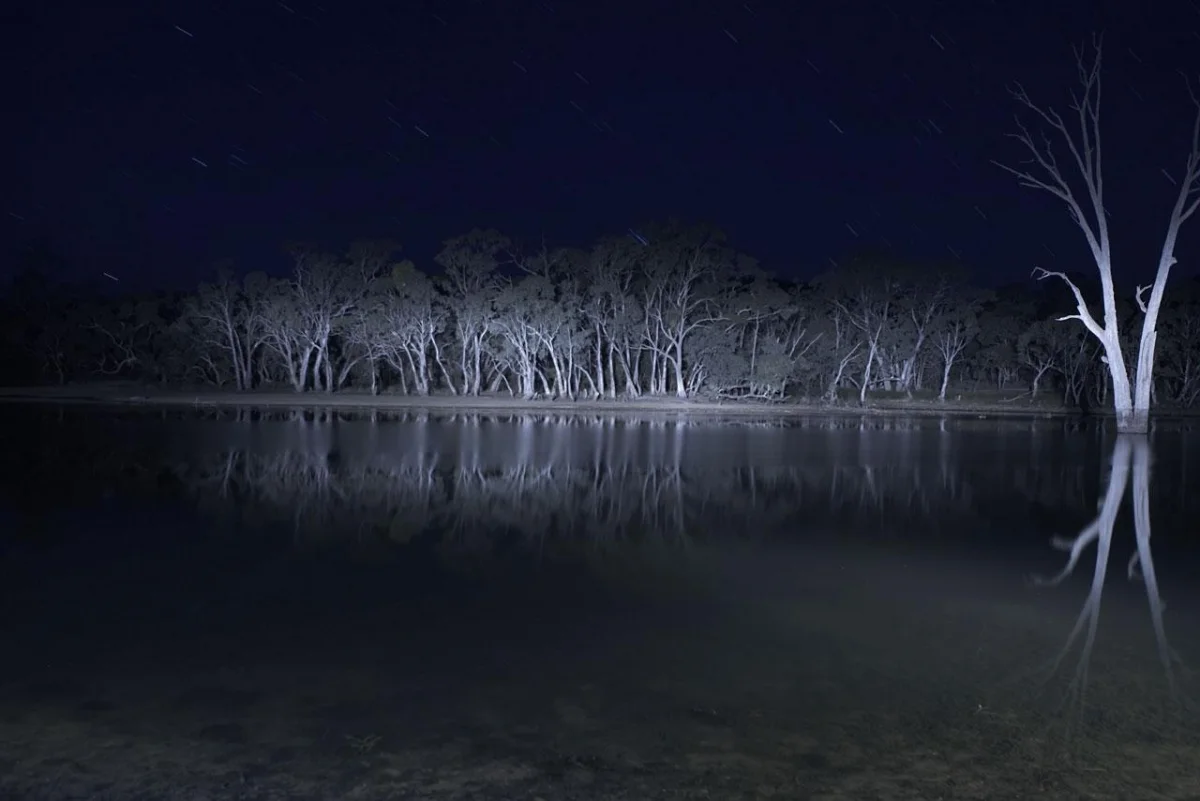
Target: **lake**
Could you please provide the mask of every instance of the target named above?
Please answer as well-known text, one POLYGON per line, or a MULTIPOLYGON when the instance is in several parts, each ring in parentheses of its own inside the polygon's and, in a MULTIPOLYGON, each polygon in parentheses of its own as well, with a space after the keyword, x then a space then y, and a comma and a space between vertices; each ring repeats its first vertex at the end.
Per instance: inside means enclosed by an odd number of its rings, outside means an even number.
POLYGON ((1199 678, 1200 562, 1200 427, 1162 420, 1149 441, 1119 439, 1096 421, 841 417, 757 421, 608 416, 403 414, 390 417, 248 410, 215 412, 7 405, 0 510, 4 658, 0 667, 0 796, 27 799, 762 799, 1200 798, 1199 678))

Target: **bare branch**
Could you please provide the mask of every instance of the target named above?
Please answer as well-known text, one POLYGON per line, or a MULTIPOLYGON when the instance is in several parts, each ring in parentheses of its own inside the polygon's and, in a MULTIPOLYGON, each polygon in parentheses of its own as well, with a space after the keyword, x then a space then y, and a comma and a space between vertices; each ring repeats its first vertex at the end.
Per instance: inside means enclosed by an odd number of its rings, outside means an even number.
POLYGON ((1185 165, 1185 169, 1176 206, 1176 217, 1180 225, 1193 215, 1200 206, 1200 97, 1189 79, 1184 81, 1192 104, 1197 108, 1193 123, 1191 147, 1185 165))
POLYGON ((1185 85, 1196 112, 1193 122, 1191 147, 1185 163, 1185 168, 1163 241, 1157 273, 1147 301, 1143 302, 1139 289, 1138 303, 1145 315, 1143 334, 1143 346, 1151 358, 1144 364, 1139 359, 1138 370, 1138 382, 1144 382, 1153 368, 1153 343, 1145 346, 1147 331, 1151 337, 1157 320, 1170 270, 1176 262, 1174 252, 1181 227, 1200 207, 1200 100, 1190 81, 1185 78, 1185 85))
POLYGON ((1076 63, 1082 91, 1072 96, 1071 108, 1077 112, 1079 129, 1073 134, 1057 111, 1035 103, 1021 84, 1015 84, 1011 91, 1013 98, 1040 119, 1046 128, 1064 143, 1083 182, 1092 212, 1092 221, 1085 215, 1083 206, 1055 158, 1050 134, 1043 130, 1041 144, 1036 143, 1028 127, 1018 120, 1017 133, 1008 135, 1023 144, 1031 158, 1025 162, 1033 167, 1027 171, 993 160, 993 164, 1018 178, 1020 185, 1048 192, 1066 203, 1073 220, 1084 234, 1102 273, 1106 269, 1109 244, 1106 212, 1104 208, 1100 122, 1102 39, 1095 35, 1092 42, 1093 57, 1089 59, 1082 48, 1075 48, 1076 63))
POLYGON ((1145 292, 1151 289, 1152 285, 1144 285, 1136 287, 1135 299, 1140 310, 1144 313, 1148 311, 1146 302, 1143 296, 1145 292))
POLYGON ((1059 278, 1070 288, 1077 305, 1077 314, 1057 318, 1061 321, 1077 319, 1082 322, 1093 335, 1103 340, 1105 329, 1100 326, 1090 312, 1081 291, 1065 273, 1057 271, 1049 271, 1039 267, 1032 272, 1037 281, 1041 281, 1051 277, 1059 278))

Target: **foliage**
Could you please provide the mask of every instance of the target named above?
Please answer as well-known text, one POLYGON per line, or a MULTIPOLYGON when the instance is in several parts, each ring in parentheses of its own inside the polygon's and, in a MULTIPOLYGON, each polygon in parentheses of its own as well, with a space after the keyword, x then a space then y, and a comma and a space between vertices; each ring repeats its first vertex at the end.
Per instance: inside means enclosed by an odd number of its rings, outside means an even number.
MULTIPOLYGON (((446 241, 431 270, 399 258, 400 246, 388 241, 354 243, 343 255, 293 244, 293 274, 279 279, 218 264, 212 280, 185 294, 105 298, 53 283, 36 271, 24 272, 3 297, 8 381, 56 383, 104 378, 239 390, 286 387, 298 392, 346 390, 413 394, 505 392, 518 397, 575 399, 662 396, 761 400, 867 398, 872 393, 935 393, 944 399, 965 389, 999 389, 1015 397, 1050 392, 1069 404, 1088 407, 1104 402, 1109 384, 1097 347, 1080 330, 1053 322, 1072 301, 1038 282, 988 292, 972 286, 959 268, 904 263, 868 252, 803 284, 777 281, 752 259, 732 248, 719 230, 674 222, 640 228, 640 237, 605 237, 589 249, 541 247, 527 252, 496 230, 476 230, 446 241)), ((1156 385, 1160 400, 1187 407, 1200 401, 1200 283, 1193 281, 1164 305, 1160 339, 1163 358, 1156 385)), ((1138 314, 1136 304, 1127 303, 1120 313, 1138 314)))

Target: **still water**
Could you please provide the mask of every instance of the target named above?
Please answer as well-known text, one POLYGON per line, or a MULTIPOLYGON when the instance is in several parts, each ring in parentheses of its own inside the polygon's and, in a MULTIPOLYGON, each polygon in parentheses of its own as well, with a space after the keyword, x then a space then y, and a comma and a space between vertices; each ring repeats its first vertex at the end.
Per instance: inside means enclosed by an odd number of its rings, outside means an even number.
POLYGON ((410 415, 386 418, 238 412, 217 414, 7 406, 0 507, 0 796, 17 798, 420 799, 766 798, 817 799, 1200 798, 1200 592, 1200 433, 1187 423, 1161 423, 1150 441, 1119 439, 1099 425, 1060 421, 822 417, 774 422, 612 417, 410 415))

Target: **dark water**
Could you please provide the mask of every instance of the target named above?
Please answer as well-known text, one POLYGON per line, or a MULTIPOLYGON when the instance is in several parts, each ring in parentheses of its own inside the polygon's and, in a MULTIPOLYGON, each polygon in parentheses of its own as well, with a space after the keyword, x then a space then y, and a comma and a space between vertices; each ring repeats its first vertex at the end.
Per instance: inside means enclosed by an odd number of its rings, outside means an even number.
POLYGON ((308 419, 7 406, 0 505, 3 648, 0 669, 0 796, 18 798, 460 799, 725 798, 854 799, 1200 798, 1200 719, 1197 715, 1200 611, 1200 431, 1163 422, 1147 445, 1078 422, 844 418, 773 422, 493 416, 308 419), (1111 484, 1110 513, 1061 584, 1042 582, 1067 566, 1071 539, 1096 519, 1111 484))

